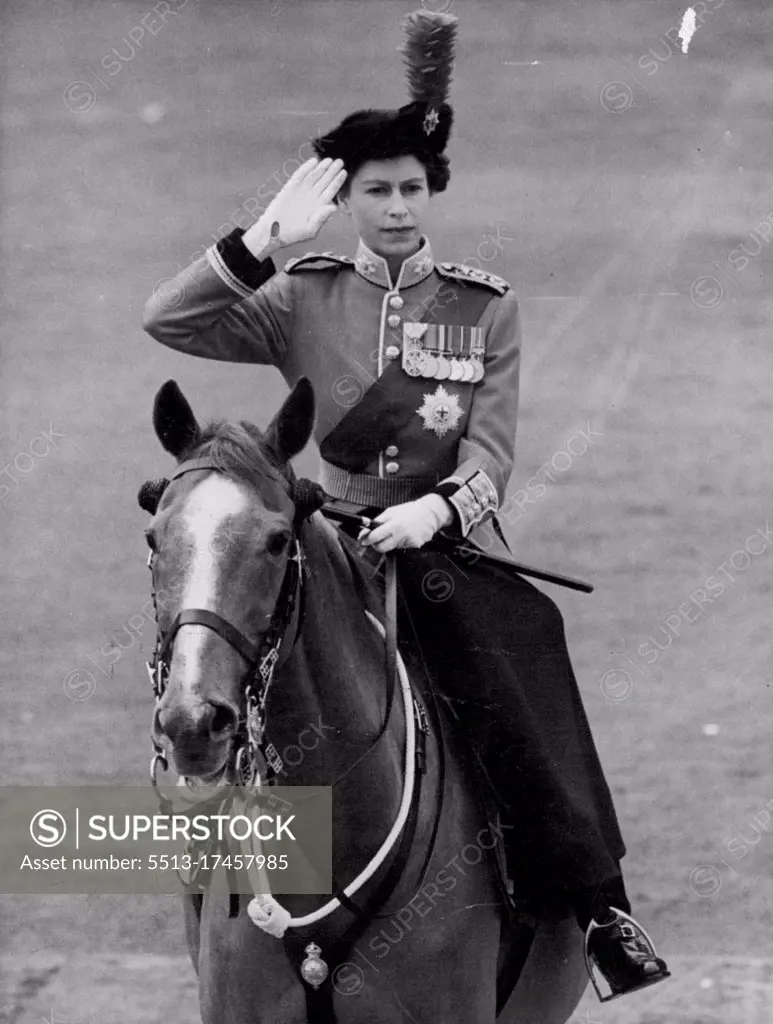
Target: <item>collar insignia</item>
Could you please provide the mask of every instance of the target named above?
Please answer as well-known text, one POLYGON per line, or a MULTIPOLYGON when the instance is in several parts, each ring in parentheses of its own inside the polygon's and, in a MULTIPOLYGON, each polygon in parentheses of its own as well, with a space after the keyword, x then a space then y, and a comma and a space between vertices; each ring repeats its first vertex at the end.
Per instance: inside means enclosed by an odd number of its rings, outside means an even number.
POLYGON ((433 270, 435 265, 429 241, 425 237, 420 248, 403 262, 397 283, 392 283, 386 260, 370 250, 364 242, 360 241, 354 261, 356 271, 366 280, 387 290, 396 290, 416 284, 428 277, 433 270))
POLYGON ((357 269, 361 271, 364 275, 375 275, 379 268, 378 264, 366 254, 358 255, 357 265, 357 269))

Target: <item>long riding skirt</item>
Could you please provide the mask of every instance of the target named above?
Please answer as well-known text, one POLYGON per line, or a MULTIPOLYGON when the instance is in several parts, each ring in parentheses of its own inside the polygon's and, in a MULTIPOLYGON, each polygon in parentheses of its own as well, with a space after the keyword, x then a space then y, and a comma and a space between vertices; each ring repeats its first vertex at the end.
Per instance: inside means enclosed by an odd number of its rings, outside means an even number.
POLYGON ((605 890, 624 902, 619 862, 626 852, 609 789, 600 763, 567 650, 562 616, 553 601, 521 577, 495 564, 429 551, 402 551, 398 559, 401 602, 400 629, 403 642, 414 645, 441 693, 448 699, 466 733, 480 753, 499 798, 503 823, 512 827, 506 830, 508 858, 521 880, 546 899, 582 906, 584 894, 605 890))

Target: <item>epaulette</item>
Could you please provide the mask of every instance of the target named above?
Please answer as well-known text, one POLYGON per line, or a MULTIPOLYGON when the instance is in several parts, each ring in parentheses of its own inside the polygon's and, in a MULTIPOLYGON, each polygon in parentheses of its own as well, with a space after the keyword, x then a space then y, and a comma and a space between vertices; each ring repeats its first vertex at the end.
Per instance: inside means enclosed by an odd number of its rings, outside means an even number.
POLYGON ((435 266, 436 271, 443 277, 466 282, 473 282, 489 288, 501 296, 510 289, 510 285, 502 278, 479 269, 458 263, 444 262, 435 266))
POLYGON ((337 269, 347 266, 354 265, 353 259, 330 252, 320 253, 309 252, 300 257, 289 260, 283 269, 287 273, 292 273, 299 270, 314 270, 337 269))

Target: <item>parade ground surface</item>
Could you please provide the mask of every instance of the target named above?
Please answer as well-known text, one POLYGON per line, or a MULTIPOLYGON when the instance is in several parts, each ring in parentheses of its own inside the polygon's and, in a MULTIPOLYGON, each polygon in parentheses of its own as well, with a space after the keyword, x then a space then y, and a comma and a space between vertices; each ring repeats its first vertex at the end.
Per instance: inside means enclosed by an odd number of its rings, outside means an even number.
MULTIPOLYGON (((434 201, 428 229, 439 259, 469 261, 510 280, 521 299, 524 345, 517 460, 502 523, 521 560, 591 580, 592 596, 546 587, 563 612, 572 656, 630 851, 624 863, 632 904, 674 972, 668 983, 605 1006, 587 993, 576 1024, 761 1024, 770 1020, 773 993, 773 784, 770 779, 773 361, 770 339, 773 200, 771 193, 770 70, 773 10, 751 0, 697 3, 698 27, 685 55, 675 39, 685 8, 664 0, 502 3, 455 0, 460 29, 450 190, 434 201)), ((286 391, 276 371, 189 359, 158 346, 139 327, 146 297, 218 235, 248 221, 258 188, 264 197, 294 170, 302 142, 358 106, 400 105, 406 97, 398 54, 399 20, 416 2, 170 2, 85 3, 23 0, 5 5, 2 180, 2 531, 3 541, 1 754, 3 784, 145 784, 152 700, 144 666, 153 644, 153 625, 141 615, 150 593, 138 486, 171 468, 150 426, 153 395, 164 380, 175 377, 201 416, 248 417, 264 427, 286 391), (114 637, 123 651, 112 667, 100 652, 114 637)), ((170 897, 3 896, 2 900, 0 1010, 7 1021, 70 1024, 197 1021, 195 977, 185 951, 179 902, 170 897)), ((336 218, 307 249, 353 251, 346 223, 336 218)), ((313 474, 318 456, 311 450, 297 461, 301 472, 313 474)))

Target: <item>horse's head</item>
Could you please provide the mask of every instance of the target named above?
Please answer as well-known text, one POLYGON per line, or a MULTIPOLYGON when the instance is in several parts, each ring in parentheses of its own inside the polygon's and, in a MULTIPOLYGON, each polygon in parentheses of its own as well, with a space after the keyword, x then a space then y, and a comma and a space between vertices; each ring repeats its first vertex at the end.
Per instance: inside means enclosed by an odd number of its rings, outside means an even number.
POLYGON ((160 639, 156 677, 160 694, 152 727, 153 742, 171 756, 176 771, 183 776, 213 782, 224 776, 244 732, 246 688, 260 679, 259 665, 278 602, 287 596, 286 578, 295 552, 295 479, 288 461, 306 446, 314 423, 314 395, 305 378, 298 383, 264 433, 248 423, 221 422, 200 428, 189 404, 174 381, 167 382, 156 394, 153 425, 164 448, 179 461, 171 480, 143 486, 139 501, 154 516, 147 530, 160 639))

